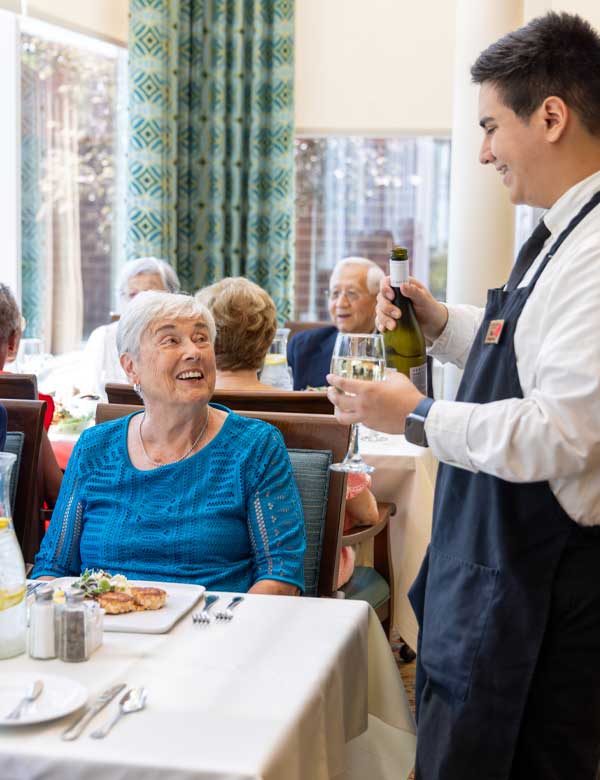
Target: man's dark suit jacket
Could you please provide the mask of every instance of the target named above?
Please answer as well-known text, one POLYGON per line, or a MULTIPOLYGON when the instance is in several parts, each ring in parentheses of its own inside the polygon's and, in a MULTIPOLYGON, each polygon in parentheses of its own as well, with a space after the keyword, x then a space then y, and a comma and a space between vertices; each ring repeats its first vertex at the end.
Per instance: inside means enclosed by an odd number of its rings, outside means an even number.
POLYGON ((329 373, 332 354, 338 330, 333 326, 311 329, 296 333, 289 341, 287 351, 288 363, 292 370, 293 376, 293 390, 304 390, 307 386, 320 387, 327 385, 325 377, 329 373))

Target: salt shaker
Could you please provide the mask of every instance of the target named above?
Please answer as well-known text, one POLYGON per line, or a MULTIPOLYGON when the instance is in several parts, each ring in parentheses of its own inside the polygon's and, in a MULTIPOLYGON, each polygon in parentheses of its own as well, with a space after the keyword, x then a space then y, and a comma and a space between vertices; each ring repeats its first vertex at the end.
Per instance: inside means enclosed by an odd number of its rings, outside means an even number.
POLYGON ((55 634, 53 592, 51 587, 36 588, 34 602, 31 606, 30 611, 29 642, 29 654, 32 659, 51 659, 56 657, 55 644, 55 634))
POLYGON ((86 631, 87 625, 87 612, 84 602, 84 591, 77 589, 68 589, 65 593, 65 605, 60 613, 59 626, 58 657, 62 660, 68 662, 78 662, 88 660, 89 655, 86 631))

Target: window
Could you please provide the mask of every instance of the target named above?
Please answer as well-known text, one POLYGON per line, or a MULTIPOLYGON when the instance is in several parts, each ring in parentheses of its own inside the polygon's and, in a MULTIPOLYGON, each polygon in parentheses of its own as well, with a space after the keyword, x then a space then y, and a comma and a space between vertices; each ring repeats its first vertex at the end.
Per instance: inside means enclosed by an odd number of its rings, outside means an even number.
POLYGON ((412 273, 431 288, 434 295, 440 299, 445 297, 449 221, 450 141, 445 138, 368 138, 351 137, 298 137, 295 144, 296 166, 296 257, 295 302, 297 319, 310 320, 328 320, 325 292, 333 265, 342 257, 356 255, 369 257, 387 271, 389 252, 393 245, 407 246, 412 263, 412 273))
POLYGON ((32 20, 25 20, 21 27, 21 161, 22 305, 27 324, 26 337, 44 337, 46 350, 58 353, 78 348, 94 327, 109 321, 115 272, 124 253, 124 165, 126 145, 126 50, 32 20))

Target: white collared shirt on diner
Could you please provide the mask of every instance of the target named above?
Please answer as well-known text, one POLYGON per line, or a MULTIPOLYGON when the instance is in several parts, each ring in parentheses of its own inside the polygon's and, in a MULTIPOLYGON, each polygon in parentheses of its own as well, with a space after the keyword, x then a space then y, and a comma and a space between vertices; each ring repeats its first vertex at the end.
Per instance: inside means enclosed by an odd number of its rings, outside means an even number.
MULTIPOLYGON (((512 482, 549 481, 551 490, 568 515, 582 525, 600 525, 600 205, 577 226, 550 260, 525 305, 516 327, 514 345, 523 397, 481 404, 439 400, 432 406, 425 427, 431 451, 442 461, 474 472, 482 471, 512 482)), ((448 305, 449 316, 446 328, 429 351, 441 362, 451 362, 463 369, 483 315, 484 309, 466 305, 448 305)), ((527 285, 547 252, 570 221, 600 187, 600 171, 568 189, 544 215, 544 221, 551 233, 543 249, 519 285, 527 285)))

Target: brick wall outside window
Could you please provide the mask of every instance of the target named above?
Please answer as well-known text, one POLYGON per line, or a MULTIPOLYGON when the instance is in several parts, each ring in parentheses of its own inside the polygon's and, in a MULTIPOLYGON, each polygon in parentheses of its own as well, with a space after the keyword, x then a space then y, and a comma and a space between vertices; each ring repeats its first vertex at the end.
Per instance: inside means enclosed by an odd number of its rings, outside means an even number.
POLYGON ((295 318, 305 320, 327 320, 326 291, 331 271, 337 260, 352 255, 368 257, 386 270, 390 250, 395 244, 408 247, 412 273, 430 286, 437 298, 445 298, 448 234, 450 140, 434 138, 327 137, 296 138, 296 233, 295 318))

